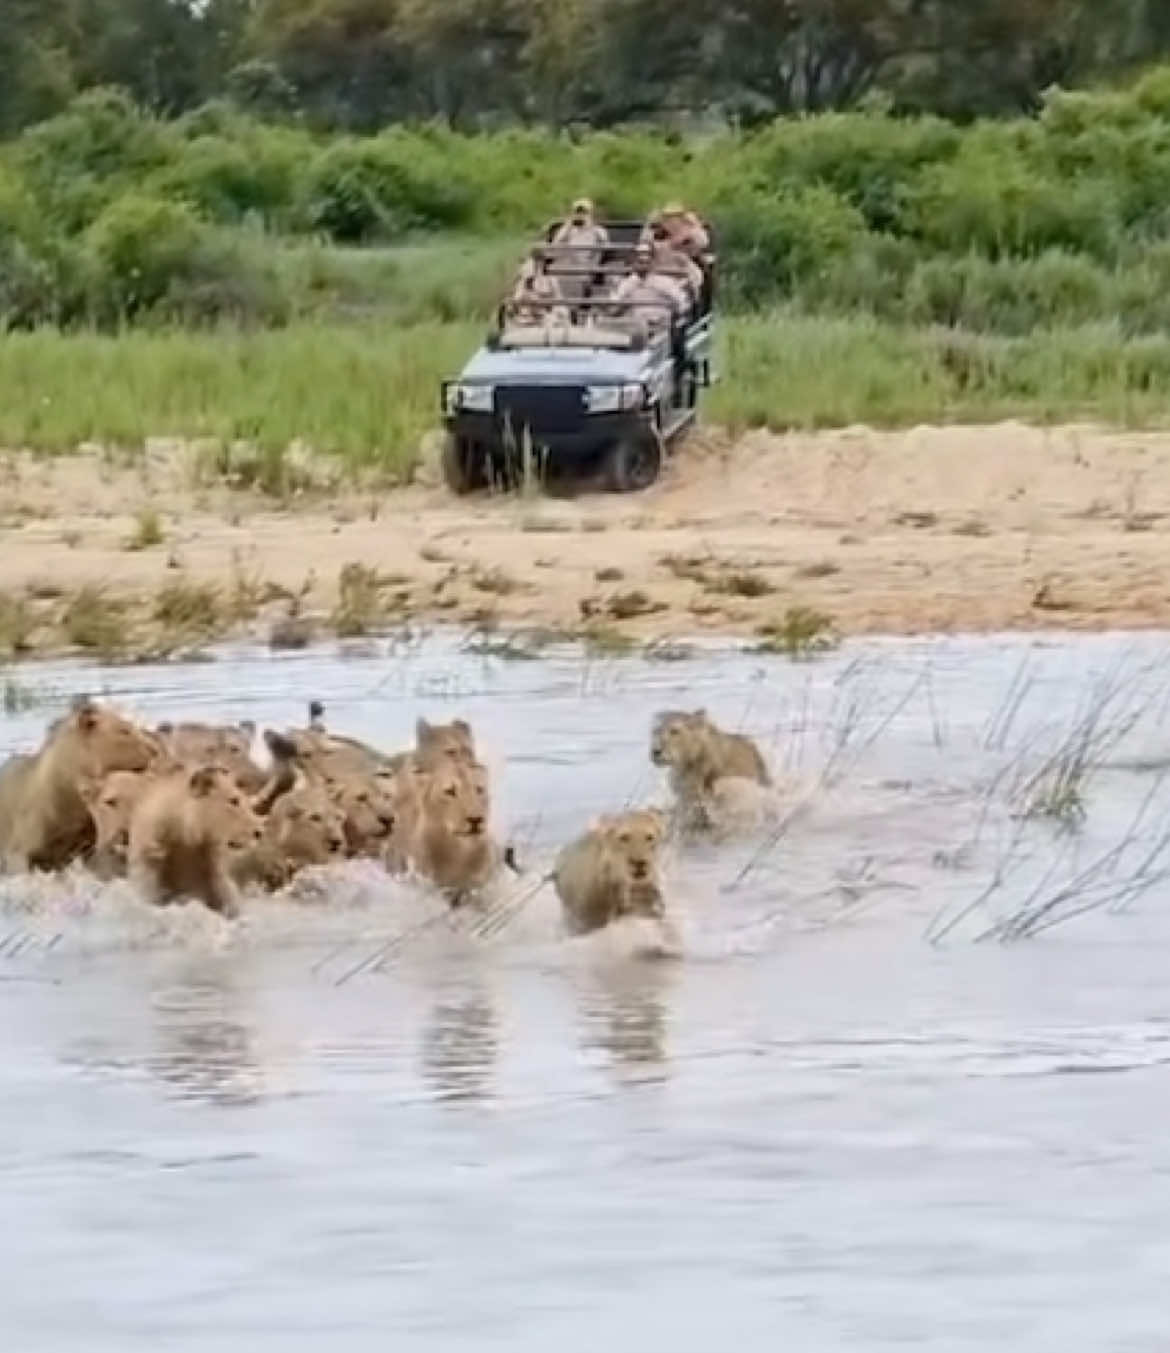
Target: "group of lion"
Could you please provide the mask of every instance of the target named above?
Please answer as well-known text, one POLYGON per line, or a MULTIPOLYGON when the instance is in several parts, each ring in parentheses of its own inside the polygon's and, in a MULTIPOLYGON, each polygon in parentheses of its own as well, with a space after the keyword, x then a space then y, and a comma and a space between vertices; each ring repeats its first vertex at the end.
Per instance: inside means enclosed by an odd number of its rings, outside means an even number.
MULTIPOLYGON (((61 870, 79 860, 102 880, 128 876, 144 899, 155 904, 191 897, 229 918, 238 915, 242 891, 250 887, 272 892, 286 888, 303 869, 345 859, 373 858, 395 874, 411 873, 437 888, 454 905, 482 891, 504 866, 518 871, 513 853, 492 836, 489 778, 468 723, 460 719, 441 726, 418 719, 414 748, 391 755, 325 729, 322 708, 314 701, 306 727, 258 735, 254 724, 163 723, 150 730, 83 695, 50 727, 38 752, 13 756, 0 766, 0 869, 6 873, 61 870)), ((559 854, 551 874, 570 933, 585 933, 626 915, 664 916, 659 850, 673 823, 685 830, 710 829, 729 794, 771 785, 764 760, 749 737, 721 732, 702 711, 659 714, 651 732, 651 761, 669 769, 675 813, 642 808, 600 818, 559 854)))

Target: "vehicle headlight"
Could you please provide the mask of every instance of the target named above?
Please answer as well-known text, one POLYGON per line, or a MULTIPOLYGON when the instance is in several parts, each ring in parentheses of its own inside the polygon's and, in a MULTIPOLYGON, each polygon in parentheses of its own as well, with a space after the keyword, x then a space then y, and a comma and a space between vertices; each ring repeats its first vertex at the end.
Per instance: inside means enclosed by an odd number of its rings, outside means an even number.
POLYGON ((452 414, 460 411, 481 412, 491 412, 494 404, 494 387, 488 384, 454 383, 447 388, 447 413, 452 414))
POLYGON ((642 408, 645 402, 645 391, 640 383, 630 383, 622 385, 614 384, 610 385, 588 386, 586 393, 588 410, 593 413, 608 413, 642 408))

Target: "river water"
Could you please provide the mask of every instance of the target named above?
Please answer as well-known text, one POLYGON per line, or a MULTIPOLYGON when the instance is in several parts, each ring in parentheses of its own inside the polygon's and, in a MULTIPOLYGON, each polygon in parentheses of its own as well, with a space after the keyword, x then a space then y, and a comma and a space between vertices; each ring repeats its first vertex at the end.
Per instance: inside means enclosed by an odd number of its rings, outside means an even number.
POLYGON ((650 719, 659 708, 699 707, 759 738, 796 806, 769 838, 672 850, 666 866, 680 953, 654 961, 629 933, 562 941, 550 891, 510 884, 495 935, 441 920, 432 899, 353 866, 290 899, 254 901, 235 927, 190 906, 149 913, 118 884, 99 891, 88 879, 4 880, 0 896, 0 1188, 10 1229, 0 1243, 5 1345, 13 1350, 360 1349, 703 1349, 730 1340, 743 1349, 1164 1351, 1170 1344, 1170 1131, 1170 885, 1165 881, 1163 768, 1170 762, 1170 639, 1152 635, 867 642, 805 664, 711 648, 681 662, 585 661, 568 650, 523 663, 484 659, 439 636, 356 654, 225 651, 214 664, 79 672, 62 665, 17 672, 46 704, 0 720, 0 751, 34 746, 57 701, 82 688, 106 693, 143 717, 238 718, 301 725, 309 696, 325 698, 332 726, 394 749, 410 742, 416 715, 470 718, 492 766, 497 819, 537 881, 557 848, 598 812, 663 792, 646 756, 650 719), (1041 792, 1026 780, 1080 737, 1089 771, 1076 782, 1085 818, 1024 815, 1041 792), (1010 918, 1032 918, 1034 937, 1003 941, 1010 918))

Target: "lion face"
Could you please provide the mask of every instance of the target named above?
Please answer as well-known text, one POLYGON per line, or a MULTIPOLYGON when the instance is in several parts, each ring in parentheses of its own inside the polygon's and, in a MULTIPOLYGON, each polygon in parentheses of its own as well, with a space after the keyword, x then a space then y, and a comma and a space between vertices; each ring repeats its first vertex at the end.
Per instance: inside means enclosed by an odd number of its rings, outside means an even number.
POLYGON ((390 835, 396 818, 395 780, 392 775, 368 775, 355 774, 333 777, 327 783, 329 797, 341 815, 350 844, 381 841, 390 835))
POLYGON ((231 852, 242 852, 252 848, 263 838, 264 822, 256 813, 232 773, 223 767, 204 765, 189 773, 187 788, 198 809, 201 834, 231 852))
POLYGON ((459 764, 472 764, 475 759, 474 737, 470 725, 460 718, 446 725, 433 725, 420 718, 416 725, 416 753, 421 763, 429 767, 447 761, 459 764))
POLYGON ((441 827, 452 835, 473 838, 486 836, 490 809, 487 776, 483 767, 477 764, 463 765, 448 763, 423 775, 422 809, 427 824, 441 827))
POLYGON ((341 856, 345 849, 345 814, 324 789, 316 786, 305 786, 291 792, 278 801, 270 816, 270 829, 280 853, 302 864, 322 864, 341 856))
POLYGON ((676 767, 684 764, 691 759, 702 743, 708 724, 705 711, 701 710, 691 713, 676 711, 665 711, 657 715, 652 726, 650 756, 652 763, 659 767, 676 767))
POLYGON ((118 771, 137 772, 145 770, 162 754, 161 743, 154 735, 113 711, 84 698, 77 702, 71 712, 56 728, 57 735, 75 741, 80 747, 79 770, 102 776, 118 771))
POLYGON ((658 852, 665 835, 666 825, 663 815, 655 810, 639 810, 614 817, 601 819, 600 829, 608 857, 624 881, 636 887, 657 886, 658 876, 658 852))

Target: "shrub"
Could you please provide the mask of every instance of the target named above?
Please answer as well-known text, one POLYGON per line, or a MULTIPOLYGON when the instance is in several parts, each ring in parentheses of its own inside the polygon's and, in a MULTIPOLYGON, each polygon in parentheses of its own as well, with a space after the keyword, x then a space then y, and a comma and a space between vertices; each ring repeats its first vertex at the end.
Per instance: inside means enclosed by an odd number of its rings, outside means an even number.
POLYGON ((378 238, 394 238, 415 229, 457 227, 469 221, 475 197, 469 182, 452 174, 441 158, 417 136, 394 132, 370 140, 344 139, 322 151, 310 168, 306 190, 308 222, 316 229, 324 230, 338 241, 355 242, 378 238))
POLYGON ((1032 256, 1054 247, 1108 260, 1115 256, 1120 232, 1118 207, 1108 184, 1098 180, 1062 180, 1010 145, 979 144, 969 140, 955 161, 926 168, 908 206, 907 225, 919 239, 936 249, 955 254, 978 253, 990 258, 1032 256))
POLYGON ((962 141, 959 129, 937 118, 899 119, 855 113, 829 114, 815 118, 777 121, 747 144, 744 156, 752 171, 770 185, 823 183, 855 207, 873 230, 883 231, 897 229, 906 199, 925 165, 951 161, 962 141))
POLYGON ((791 293, 799 283, 813 284, 862 242, 866 231, 860 213, 822 185, 805 189, 787 190, 766 196, 744 191, 715 205, 721 261, 726 270, 725 293, 730 304, 759 306, 791 293))
POLYGON ((242 323, 281 323, 288 318, 288 305, 281 292, 275 265, 258 249, 202 224, 188 206, 140 194, 128 194, 112 204, 86 234, 92 318, 102 324, 149 316, 163 321, 199 324, 227 318, 242 323))
POLYGON ((129 97, 120 91, 98 89, 80 96, 57 116, 26 131, 16 144, 14 160, 35 193, 49 209, 54 220, 70 232, 88 225, 128 182, 165 162, 172 134, 154 119, 141 115, 129 97))
POLYGON ((1087 259, 1052 250, 1035 260, 1007 260, 991 261, 973 254, 961 259, 939 258, 923 262, 915 269, 906 287, 905 318, 917 324, 937 324, 1011 335, 1023 335, 1034 329, 1084 323, 1101 315, 1108 306, 1111 293, 1111 276, 1087 259))
POLYGON ((172 283, 188 271, 196 251, 204 237, 204 228, 189 207, 133 192, 113 202, 87 232, 86 243, 93 269, 94 302, 97 313, 110 318, 127 318, 154 305, 166 294, 172 283))
POLYGON ((219 136, 200 136, 186 144, 175 162, 156 174, 148 184, 148 189, 166 197, 185 201, 207 219, 222 223, 235 223, 251 214, 268 220, 291 207, 295 193, 295 165, 283 154, 266 154, 266 137, 248 145, 219 136))

